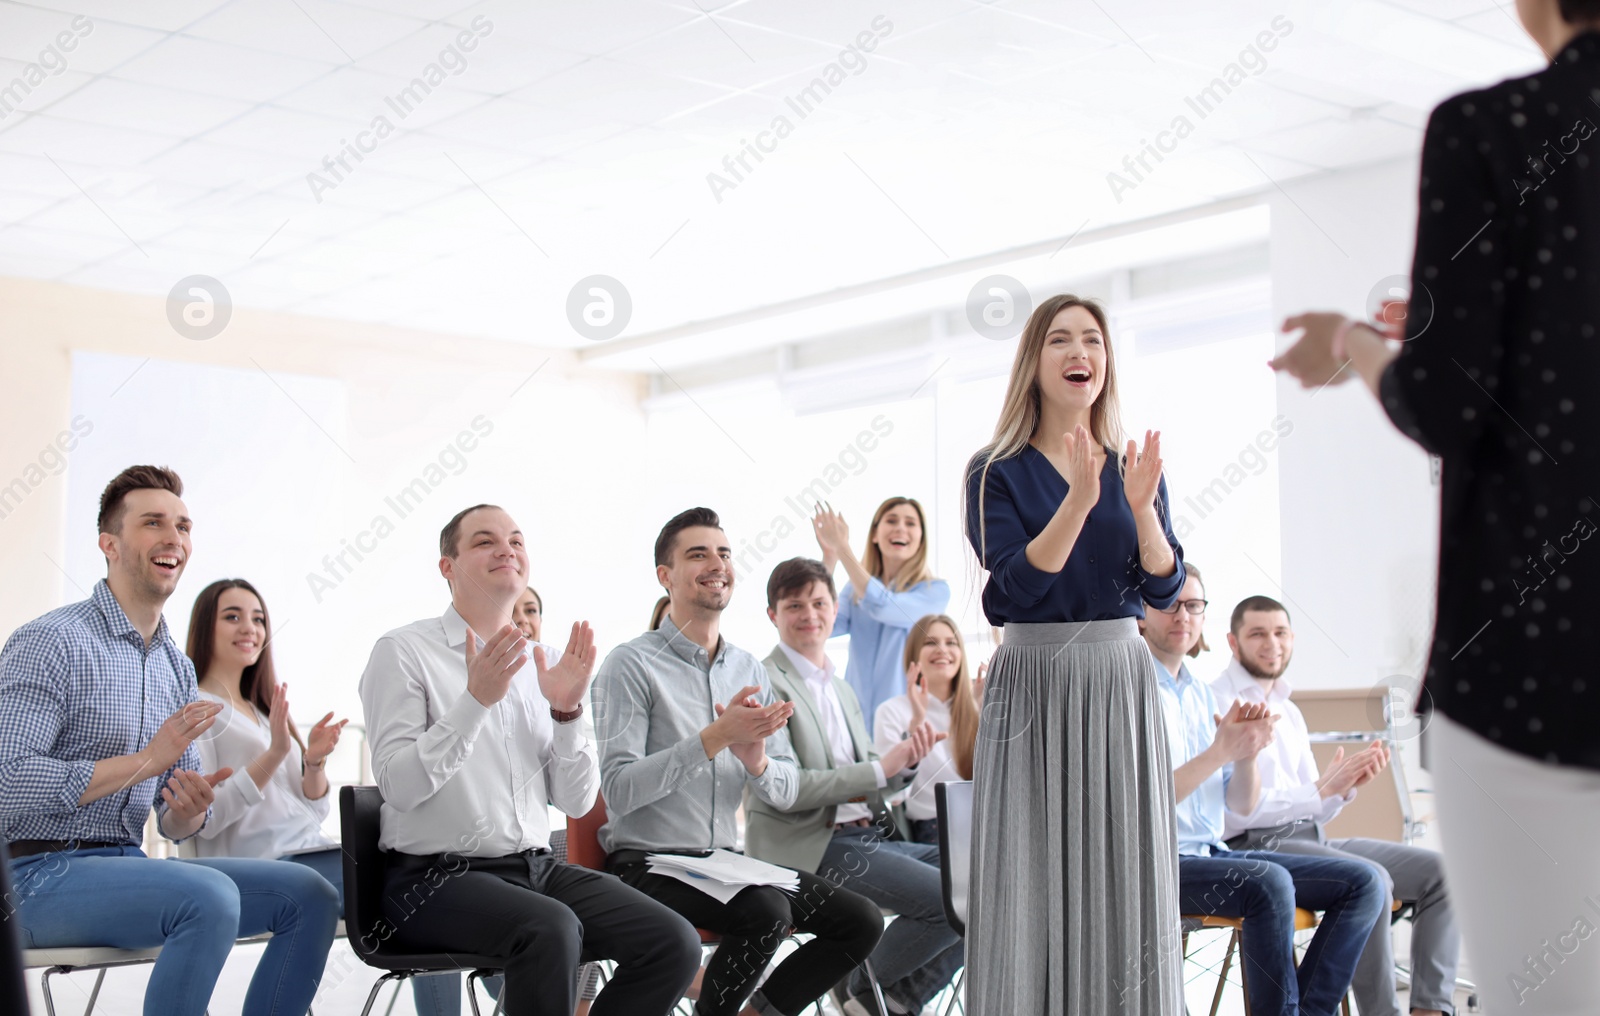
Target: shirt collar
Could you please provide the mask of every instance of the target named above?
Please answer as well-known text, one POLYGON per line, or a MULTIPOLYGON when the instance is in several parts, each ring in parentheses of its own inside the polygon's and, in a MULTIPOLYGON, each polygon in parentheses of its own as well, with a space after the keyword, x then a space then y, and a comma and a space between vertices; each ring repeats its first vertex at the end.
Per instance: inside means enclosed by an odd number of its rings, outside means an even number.
POLYGON ((780 641, 779 647, 794 667, 796 671, 805 681, 815 684, 830 684, 836 672, 833 662, 824 654, 824 666, 820 669, 798 651, 780 641))
POLYGON ((467 626, 465 621, 456 609, 453 604, 448 605, 440 620, 442 625, 446 643, 450 648, 463 648, 465 644, 467 626))
MULTIPOLYGON (((698 666, 703 648, 691 638, 683 634, 668 614, 664 614, 657 632, 667 643, 674 653, 687 662, 698 666)), ((727 648, 727 641, 719 634, 718 642, 712 657, 713 664, 727 648)))
POLYGON ((1175 689, 1183 687, 1185 683, 1193 680, 1192 675, 1188 670, 1186 663, 1180 661, 1179 671, 1177 675, 1171 674, 1163 663, 1151 653, 1152 660, 1156 667, 1160 683, 1170 686, 1175 689))
POLYGON ((1285 677, 1277 678, 1270 694, 1263 692, 1263 683, 1247 672, 1237 658, 1232 658, 1223 672, 1223 677, 1236 697, 1245 698, 1255 701, 1283 702, 1289 699, 1292 693, 1292 687, 1285 677))
MULTIPOLYGON (((115 596, 109 588, 108 580, 102 579, 97 582, 90 598, 106 621, 108 630, 113 637, 123 638, 133 634, 143 646, 143 636, 129 619, 115 596)), ((168 640, 169 630, 163 613, 159 618, 157 626, 147 648, 152 648, 168 640)))

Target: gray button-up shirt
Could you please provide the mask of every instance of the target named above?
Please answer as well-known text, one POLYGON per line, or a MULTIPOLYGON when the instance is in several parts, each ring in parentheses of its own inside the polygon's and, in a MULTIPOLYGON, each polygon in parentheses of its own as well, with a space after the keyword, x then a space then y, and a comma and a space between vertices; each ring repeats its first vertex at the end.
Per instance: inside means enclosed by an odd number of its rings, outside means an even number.
POLYGON ((785 729, 766 739, 768 764, 761 777, 752 777, 729 749, 708 761, 699 732, 716 719, 715 703, 726 703, 744 686, 759 686, 758 700, 765 706, 774 702, 764 666, 751 654, 722 641, 714 658, 680 631, 668 617, 660 627, 614 649, 601 665, 593 689, 594 721, 608 821, 598 835, 605 850, 694 851, 737 847, 736 813, 746 787, 774 807, 784 811, 795 801, 798 785, 797 765, 785 729))

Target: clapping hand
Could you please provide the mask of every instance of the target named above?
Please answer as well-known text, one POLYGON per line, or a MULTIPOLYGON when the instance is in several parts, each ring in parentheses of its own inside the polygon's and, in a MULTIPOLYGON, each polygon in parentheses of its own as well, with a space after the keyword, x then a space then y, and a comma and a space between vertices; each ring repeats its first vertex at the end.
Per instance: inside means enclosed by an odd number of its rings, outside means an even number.
POLYGON ((316 723, 309 733, 304 758, 307 765, 315 767, 322 765, 336 747, 342 731, 348 720, 333 721, 334 714, 330 711, 316 723))
POLYGON ((537 672, 540 691, 556 711, 571 712, 577 709, 593 675, 597 660, 593 632, 587 621, 573 624, 568 644, 558 663, 553 667, 547 667, 543 646, 535 645, 532 653, 537 672))
POLYGON ((1352 793, 1369 782, 1389 764, 1390 750, 1378 739, 1361 751, 1346 758, 1342 746, 1338 749, 1326 770, 1317 782, 1321 797, 1344 796, 1352 793))
POLYGON ((1134 440, 1127 441, 1123 483, 1125 497, 1134 514, 1154 507, 1162 472, 1162 461, 1160 455, 1160 431, 1146 431, 1143 450, 1137 449, 1134 440))
POLYGON ((812 520, 814 533, 823 555, 825 567, 831 572, 833 567, 848 550, 849 542, 849 528, 841 513, 837 512, 828 504, 816 505, 816 510, 812 520))
POLYGON ((496 705, 508 693, 512 678, 527 663, 526 640, 514 625, 507 624, 487 640, 482 650, 477 649, 477 638, 469 626, 466 630, 464 650, 468 673, 467 687, 470 694, 485 707, 496 705))
POLYGON ((1085 514, 1099 502, 1101 464, 1097 461, 1095 441, 1086 428, 1079 424, 1074 431, 1063 435, 1063 446, 1067 469, 1065 475, 1069 487, 1067 499, 1076 502, 1085 514))
POLYGON ((907 697, 911 710, 911 719, 910 724, 913 729, 920 726, 926 721, 929 695, 919 662, 914 661, 907 667, 907 697))
POLYGON ((1229 763, 1252 759, 1273 740, 1273 728, 1278 719, 1264 703, 1247 703, 1237 699, 1223 716, 1213 716, 1218 727, 1213 742, 1229 763))
POLYGON ((146 759, 144 770, 165 771, 177 763, 192 742, 210 728, 223 707, 219 702, 195 701, 185 705, 166 719, 142 752, 146 759))
POLYGON ((181 823, 187 823, 202 815, 214 800, 214 788, 233 774, 232 768, 224 768, 212 774, 204 774, 180 768, 176 770, 161 791, 162 798, 166 802, 169 815, 181 823))
POLYGON ((879 760, 886 775, 891 776, 920 763, 934 746, 948 737, 946 733, 936 731, 932 724, 925 721, 913 724, 907 736, 891 748, 879 760))
POLYGON ((721 740, 752 774, 759 775, 765 768, 765 740, 786 725, 794 710, 793 702, 781 701, 763 707, 755 696, 760 692, 759 686, 746 686, 733 696, 727 704, 714 703, 717 719, 712 726, 718 730, 721 740))

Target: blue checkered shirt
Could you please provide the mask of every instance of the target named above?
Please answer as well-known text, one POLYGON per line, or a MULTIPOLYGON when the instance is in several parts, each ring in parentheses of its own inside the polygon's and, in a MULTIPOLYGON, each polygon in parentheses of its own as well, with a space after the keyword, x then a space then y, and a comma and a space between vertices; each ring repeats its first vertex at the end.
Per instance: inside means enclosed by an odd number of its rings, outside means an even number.
MULTIPOLYGON (((163 617, 148 648, 102 579, 87 600, 57 609, 16 629, 0 652, 0 835, 6 839, 83 840, 141 844, 147 815, 172 770, 83 805, 77 803, 89 785, 96 761, 141 750, 170 715, 198 697, 194 666, 173 641, 163 617)), ((176 766, 201 771, 198 752, 191 744, 176 766)))

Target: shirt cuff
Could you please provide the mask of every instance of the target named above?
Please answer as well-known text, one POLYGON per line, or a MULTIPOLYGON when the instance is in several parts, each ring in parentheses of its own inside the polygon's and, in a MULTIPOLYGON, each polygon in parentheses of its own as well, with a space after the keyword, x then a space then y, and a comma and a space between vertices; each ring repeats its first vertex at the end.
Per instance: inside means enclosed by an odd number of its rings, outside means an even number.
POLYGON ((91 761, 78 761, 66 763, 69 773, 67 780, 63 783, 61 803, 63 812, 72 812, 81 807, 79 803, 92 781, 95 763, 91 761))
POLYGON ((1059 573, 1046 572, 1033 565, 1026 557, 1026 550, 1024 546, 1004 562, 998 570, 1002 577, 1001 587, 1011 599, 1021 599, 1017 594, 1031 598, 1031 602, 1036 603, 1046 595, 1059 573))
POLYGON ((265 794, 261 787, 257 786, 249 771, 249 763, 242 770, 229 777, 223 786, 233 788, 247 806, 254 806, 264 800, 265 794))
POLYGON ((881 790, 887 786, 887 778, 880 760, 872 760, 871 763, 875 775, 877 788, 881 790))
POLYGON ((468 691, 463 691, 457 701, 441 719, 446 724, 457 731, 462 739, 469 744, 474 741, 479 731, 488 717, 491 707, 483 705, 468 691))
POLYGON ((581 719, 565 723, 552 721, 553 730, 552 737, 552 750, 556 757, 569 760, 579 757, 586 746, 587 740, 583 733, 581 719))

